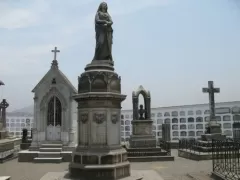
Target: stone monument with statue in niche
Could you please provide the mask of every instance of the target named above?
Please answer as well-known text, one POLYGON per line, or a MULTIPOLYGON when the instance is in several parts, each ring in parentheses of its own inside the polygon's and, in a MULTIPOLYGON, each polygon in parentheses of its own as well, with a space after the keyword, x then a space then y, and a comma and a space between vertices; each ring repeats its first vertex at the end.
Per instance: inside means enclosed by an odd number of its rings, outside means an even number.
MULTIPOLYGON (((132 92, 133 111, 132 130, 132 134, 129 141, 129 146, 126 148, 128 153, 128 160, 133 162, 150 161, 173 161, 174 159, 175 158, 171 156, 170 147, 167 151, 157 146, 157 143, 155 135, 153 135, 152 127, 153 125, 153 120, 151 120, 151 99, 150 92, 145 90, 143 86, 139 86, 138 90, 132 92), (144 105, 139 105, 139 95, 142 95, 144 100, 144 105)), ((169 148, 170 146, 170 142, 169 144, 169 148)))

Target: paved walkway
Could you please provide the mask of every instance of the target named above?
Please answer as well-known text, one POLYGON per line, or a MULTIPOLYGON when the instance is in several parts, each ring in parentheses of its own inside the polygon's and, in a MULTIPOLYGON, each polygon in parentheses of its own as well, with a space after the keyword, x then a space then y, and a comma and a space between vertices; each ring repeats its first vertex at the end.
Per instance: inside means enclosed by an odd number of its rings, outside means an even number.
MULTIPOLYGON (((177 151, 173 149, 173 155, 175 155, 175 162, 161 162, 131 163, 131 168, 134 170, 154 170, 158 172, 165 180, 191 180, 184 176, 188 173, 207 174, 211 172, 212 168, 212 161, 194 161, 181 158, 177 156, 177 151)), ((42 177, 49 172, 56 172, 67 171, 69 163, 53 164, 46 164, 24 163, 18 163, 16 158, 3 164, 0 164, 0 176, 10 176, 13 178, 10 180, 38 180, 42 177)), ((204 178, 200 180, 205 180, 204 178)))

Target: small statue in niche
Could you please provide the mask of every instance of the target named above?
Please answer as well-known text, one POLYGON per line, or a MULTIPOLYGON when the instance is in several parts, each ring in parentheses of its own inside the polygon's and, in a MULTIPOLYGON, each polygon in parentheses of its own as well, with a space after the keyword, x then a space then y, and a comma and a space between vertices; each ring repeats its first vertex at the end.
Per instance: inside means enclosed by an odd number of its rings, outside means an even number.
POLYGON ((143 110, 143 106, 141 103, 140 108, 138 111, 139 115, 139 120, 144 120, 145 118, 145 114, 146 112, 144 108, 143 110))

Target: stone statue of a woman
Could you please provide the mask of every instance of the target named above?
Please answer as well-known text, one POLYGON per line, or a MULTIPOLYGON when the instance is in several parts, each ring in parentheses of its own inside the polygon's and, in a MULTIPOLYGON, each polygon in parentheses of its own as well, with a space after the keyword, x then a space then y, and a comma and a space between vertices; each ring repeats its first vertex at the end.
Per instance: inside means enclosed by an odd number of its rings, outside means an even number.
POLYGON ((93 60, 111 60, 112 62, 112 45, 113 31, 112 27, 111 27, 113 23, 111 17, 108 12, 108 8, 107 3, 103 2, 100 4, 95 17, 95 24, 96 38, 96 42, 95 55, 93 60))

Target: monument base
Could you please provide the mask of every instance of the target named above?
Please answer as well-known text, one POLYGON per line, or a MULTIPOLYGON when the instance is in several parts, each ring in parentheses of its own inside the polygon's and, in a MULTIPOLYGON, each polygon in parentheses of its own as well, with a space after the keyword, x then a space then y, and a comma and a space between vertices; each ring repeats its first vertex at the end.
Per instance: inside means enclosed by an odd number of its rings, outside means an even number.
POLYGON ((79 178, 83 178, 87 180, 114 180, 130 176, 130 164, 128 160, 127 159, 127 153, 125 149, 121 148, 113 150, 106 150, 105 152, 103 147, 100 151, 100 152, 96 149, 86 149, 82 148, 82 149, 78 147, 75 152, 72 153, 73 160, 69 165, 69 170, 71 177, 79 178))
POLYGON ((13 139, 4 139, 0 140, 0 163, 3 163, 14 158, 16 158, 20 149, 20 147, 21 139, 19 138, 15 138, 13 139))
POLYGON ((208 141, 217 140, 221 140, 221 141, 226 139, 226 135, 224 135, 220 133, 215 133, 217 134, 207 134, 201 135, 201 136, 202 141, 208 141))

